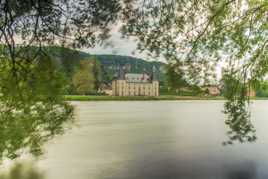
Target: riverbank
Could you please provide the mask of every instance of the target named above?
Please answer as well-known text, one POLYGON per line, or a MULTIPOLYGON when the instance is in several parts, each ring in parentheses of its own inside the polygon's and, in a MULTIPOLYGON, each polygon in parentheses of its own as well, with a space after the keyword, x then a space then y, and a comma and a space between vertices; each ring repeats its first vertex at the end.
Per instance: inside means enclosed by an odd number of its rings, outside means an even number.
POLYGON ((168 100, 223 100, 224 98, 220 96, 215 97, 213 96, 201 97, 203 96, 181 96, 165 95, 156 97, 144 96, 129 96, 125 97, 121 96, 102 96, 84 95, 69 95, 65 96, 65 98, 66 101, 149 101, 168 100))

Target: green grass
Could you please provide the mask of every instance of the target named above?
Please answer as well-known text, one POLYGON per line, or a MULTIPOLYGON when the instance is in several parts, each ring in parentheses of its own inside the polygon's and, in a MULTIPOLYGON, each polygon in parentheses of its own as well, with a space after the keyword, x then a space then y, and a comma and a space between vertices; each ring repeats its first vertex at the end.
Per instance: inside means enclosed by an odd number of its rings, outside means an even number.
POLYGON ((84 95, 66 95, 65 98, 66 101, 147 101, 166 100, 223 100, 223 97, 210 97, 192 96, 183 96, 165 95, 156 97, 144 96, 129 96, 125 97, 117 96, 102 96, 84 95))

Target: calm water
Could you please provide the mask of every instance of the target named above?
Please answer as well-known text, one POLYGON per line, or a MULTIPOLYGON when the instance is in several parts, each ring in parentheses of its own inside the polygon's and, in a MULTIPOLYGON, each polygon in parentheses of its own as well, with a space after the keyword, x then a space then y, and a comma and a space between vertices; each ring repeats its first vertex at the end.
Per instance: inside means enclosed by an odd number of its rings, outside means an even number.
POLYGON ((151 102, 75 102, 77 119, 75 127, 66 134, 57 138, 46 146, 46 153, 39 163, 40 168, 46 172, 48 179, 263 179, 268 178, 268 101, 257 101, 252 104, 252 118, 257 129, 258 141, 253 144, 239 144, 232 146, 222 146, 222 142, 226 139, 224 121, 224 116, 221 112, 223 108, 223 101, 167 101, 151 102))

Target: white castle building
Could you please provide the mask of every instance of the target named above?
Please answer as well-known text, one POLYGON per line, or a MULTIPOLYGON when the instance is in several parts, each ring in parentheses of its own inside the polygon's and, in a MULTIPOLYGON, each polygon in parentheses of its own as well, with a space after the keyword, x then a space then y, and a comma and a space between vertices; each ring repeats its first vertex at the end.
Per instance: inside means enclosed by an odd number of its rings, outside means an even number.
POLYGON ((155 77, 155 71, 154 69, 154 73, 151 78, 149 75, 145 73, 141 74, 128 73, 124 74, 122 70, 123 69, 120 69, 119 76, 119 78, 114 80, 112 83, 112 92, 113 96, 159 96, 159 82, 155 77))

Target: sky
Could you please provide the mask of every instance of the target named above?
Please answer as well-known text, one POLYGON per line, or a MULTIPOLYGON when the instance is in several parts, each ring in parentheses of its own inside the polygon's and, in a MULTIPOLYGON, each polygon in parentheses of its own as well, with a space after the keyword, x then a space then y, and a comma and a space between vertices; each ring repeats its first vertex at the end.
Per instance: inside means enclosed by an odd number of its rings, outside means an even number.
POLYGON ((147 52, 142 52, 142 53, 137 50, 136 51, 137 46, 137 42, 136 42, 135 38, 129 38, 127 39, 122 37, 121 33, 119 31, 119 26, 118 26, 114 28, 113 28, 110 33, 111 37, 107 40, 105 44, 101 46, 100 45, 90 49, 80 49, 83 51, 87 52, 91 54, 104 54, 123 55, 130 56, 134 57, 141 58, 148 61, 159 61, 163 62, 166 61, 162 58, 158 58, 158 59, 150 57, 150 56, 145 53, 147 52))
MULTIPOLYGON (((107 40, 105 44, 101 46, 100 45, 95 47, 96 48, 85 49, 81 49, 81 50, 91 54, 106 54, 121 55, 130 56, 143 59, 147 61, 158 61, 165 62, 165 58, 154 58, 146 54, 146 52, 142 52, 142 53, 137 50, 136 51, 137 46, 137 42, 134 37, 130 38, 126 39, 127 38, 122 38, 121 34, 119 31, 119 26, 115 26, 117 27, 112 28, 110 33, 111 37, 107 40)), ((221 74, 222 64, 216 66, 216 73, 217 79, 221 79, 221 74)))

